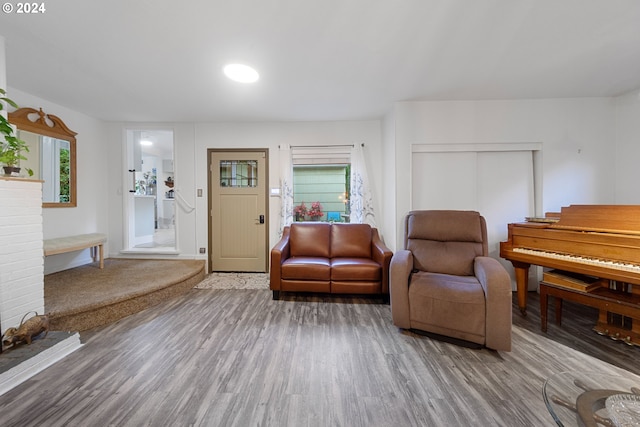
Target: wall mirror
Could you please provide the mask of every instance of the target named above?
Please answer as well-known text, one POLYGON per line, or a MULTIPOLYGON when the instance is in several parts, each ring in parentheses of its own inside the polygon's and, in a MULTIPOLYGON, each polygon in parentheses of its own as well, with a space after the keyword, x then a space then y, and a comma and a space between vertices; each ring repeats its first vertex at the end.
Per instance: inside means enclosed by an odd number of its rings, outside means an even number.
POLYGON ((20 167, 31 168, 34 172, 33 179, 39 179, 43 181, 43 207, 77 207, 76 190, 76 132, 71 131, 59 117, 31 108, 21 108, 8 114, 8 120, 18 128, 18 137, 28 143, 30 152, 24 153, 28 160, 20 162, 20 167))

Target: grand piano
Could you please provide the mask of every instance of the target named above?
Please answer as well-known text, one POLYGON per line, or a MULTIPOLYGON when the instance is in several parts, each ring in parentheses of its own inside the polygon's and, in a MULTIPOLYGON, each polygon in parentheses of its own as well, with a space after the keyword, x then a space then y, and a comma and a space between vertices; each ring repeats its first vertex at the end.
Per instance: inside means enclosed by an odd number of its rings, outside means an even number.
POLYGON ((640 288, 640 280, 640 205, 571 205, 561 208, 561 213, 547 213, 544 218, 530 218, 526 222, 508 224, 508 240, 500 243, 500 256, 510 261, 515 269, 518 303, 521 313, 525 316, 529 269, 532 264, 606 279, 632 285, 634 291, 640 288))

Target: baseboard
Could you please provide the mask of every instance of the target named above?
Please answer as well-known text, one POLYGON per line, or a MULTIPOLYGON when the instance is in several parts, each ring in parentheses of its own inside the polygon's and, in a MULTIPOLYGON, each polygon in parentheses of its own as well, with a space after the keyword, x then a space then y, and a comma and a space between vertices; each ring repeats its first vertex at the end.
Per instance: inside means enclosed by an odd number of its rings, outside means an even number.
MULTIPOLYGON (((75 351, 81 347, 80 336, 77 332, 68 337, 43 350, 1 373, 0 374, 0 395, 4 394, 53 364, 75 351)), ((6 350, 1 357, 7 357, 8 353, 14 351, 28 351, 27 347, 6 350)), ((29 345, 36 345, 35 341, 29 345)), ((27 346, 27 344, 19 344, 22 346, 27 346)))

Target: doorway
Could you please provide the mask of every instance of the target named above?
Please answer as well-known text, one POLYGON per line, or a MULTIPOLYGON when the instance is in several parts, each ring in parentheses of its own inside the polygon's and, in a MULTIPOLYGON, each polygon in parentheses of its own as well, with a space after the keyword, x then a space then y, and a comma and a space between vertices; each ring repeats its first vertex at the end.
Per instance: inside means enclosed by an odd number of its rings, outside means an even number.
POLYGON ((267 200, 268 150, 218 150, 210 149, 208 154, 209 164, 209 247, 211 248, 209 257, 210 271, 267 272, 268 235, 268 204, 267 200))
POLYGON ((144 130, 126 130, 126 146, 125 209, 125 227, 124 252, 157 253, 176 253, 176 232, 174 190, 174 149, 173 130, 144 129, 144 130))

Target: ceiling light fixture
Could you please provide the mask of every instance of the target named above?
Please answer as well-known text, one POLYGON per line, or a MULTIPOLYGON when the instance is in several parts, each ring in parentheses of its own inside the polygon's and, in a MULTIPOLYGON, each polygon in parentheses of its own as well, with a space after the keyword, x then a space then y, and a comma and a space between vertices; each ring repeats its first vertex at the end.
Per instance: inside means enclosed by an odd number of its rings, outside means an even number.
POLYGON ((227 77, 235 81, 243 83, 253 83, 259 79, 259 75, 257 71, 251 67, 241 64, 229 64, 224 67, 224 72, 227 77))

